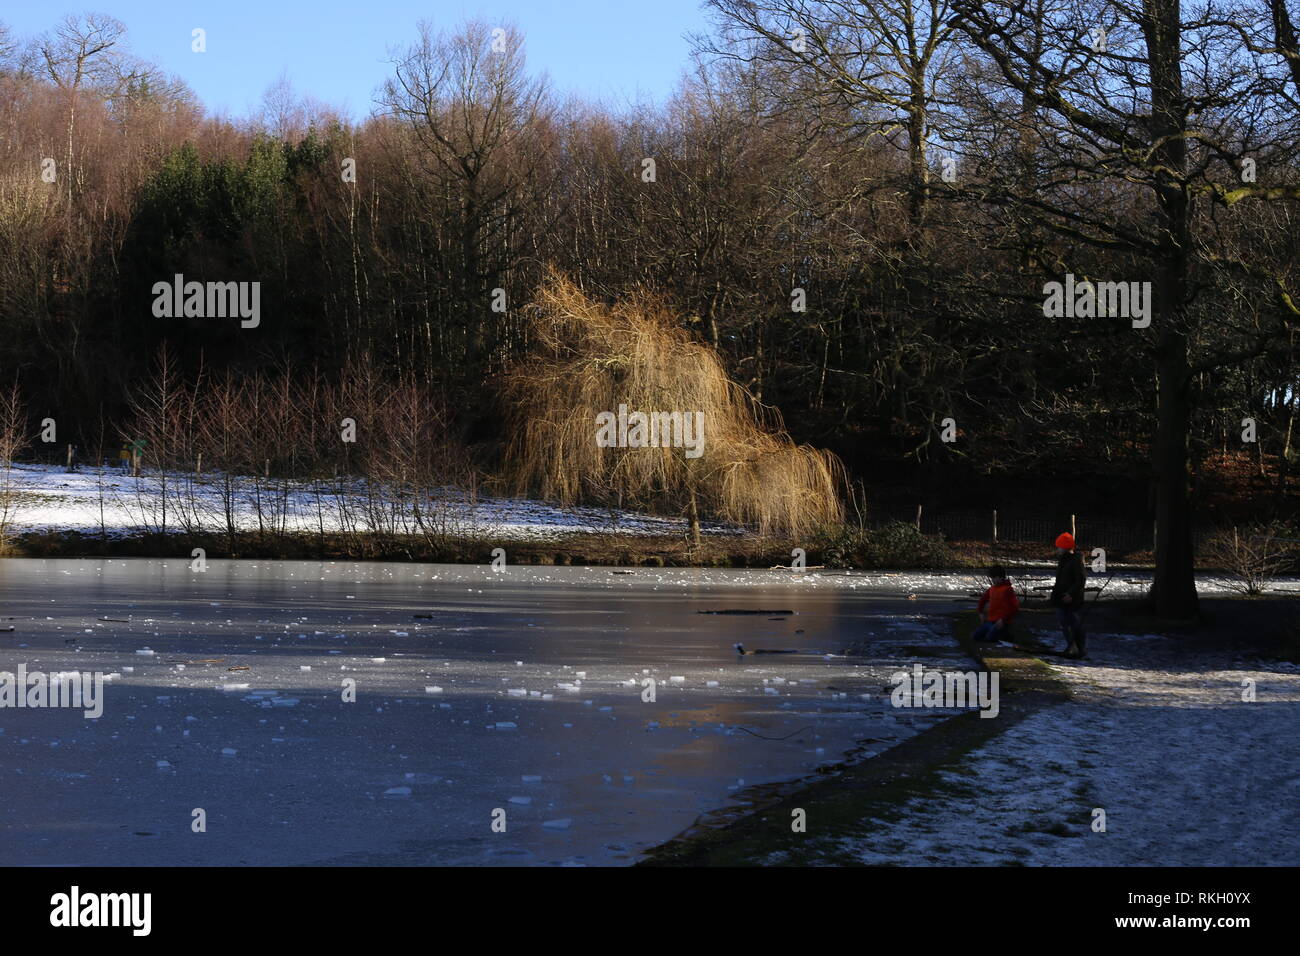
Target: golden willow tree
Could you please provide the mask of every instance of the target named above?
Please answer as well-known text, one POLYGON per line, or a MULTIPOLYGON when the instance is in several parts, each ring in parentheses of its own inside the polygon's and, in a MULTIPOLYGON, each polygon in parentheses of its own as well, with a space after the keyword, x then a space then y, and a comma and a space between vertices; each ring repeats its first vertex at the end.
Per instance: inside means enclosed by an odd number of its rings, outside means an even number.
POLYGON ((689 336, 663 301, 649 294, 630 295, 610 305, 593 301, 568 279, 552 271, 526 311, 526 328, 534 348, 506 376, 512 438, 507 451, 507 473, 515 494, 533 494, 565 503, 615 505, 688 515, 696 541, 700 514, 775 534, 804 535, 842 520, 840 489, 844 467, 832 453, 793 443, 775 410, 757 403, 745 389, 728 378, 717 352, 689 336), (615 429, 600 426, 619 414, 622 405, 633 422, 629 446, 649 437, 649 425, 638 432, 634 413, 659 413, 658 421, 686 427, 686 441, 678 444, 679 430, 665 428, 659 446, 609 447, 597 435, 613 436, 615 429), (702 423, 702 442, 692 448, 694 422, 702 423))

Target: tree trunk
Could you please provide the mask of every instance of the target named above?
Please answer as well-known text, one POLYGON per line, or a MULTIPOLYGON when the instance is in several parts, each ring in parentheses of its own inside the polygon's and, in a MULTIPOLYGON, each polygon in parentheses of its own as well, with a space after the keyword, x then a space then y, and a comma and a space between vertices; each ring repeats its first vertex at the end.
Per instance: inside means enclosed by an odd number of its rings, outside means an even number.
POLYGON ((692 545, 696 547, 700 546, 701 542, 700 522, 698 513, 696 493, 693 483, 690 490, 689 511, 689 527, 692 545))
POLYGON ((923 221, 929 196, 929 171, 926 150, 925 128, 928 112, 924 89, 918 89, 913 92, 908 114, 909 156, 909 217, 913 226, 919 226, 923 221))
POLYGON ((1153 468, 1156 485, 1156 569, 1152 594, 1158 616, 1184 618, 1196 614, 1198 603, 1195 585, 1188 435, 1190 426, 1192 373, 1189 364, 1185 316, 1191 207, 1182 181, 1186 166, 1184 97, 1181 79, 1180 8, 1179 0, 1145 0, 1143 21, 1151 78, 1153 155, 1159 169, 1155 184, 1159 249, 1157 254, 1152 316, 1159 342, 1156 352, 1157 391, 1157 424, 1153 468))
POLYGON ((1195 615, 1198 605, 1194 576, 1194 558, 1188 441, 1191 408, 1190 393, 1191 378, 1187 363, 1185 338, 1177 336, 1181 341, 1181 352, 1174 346, 1170 354, 1162 356, 1158 369, 1158 420, 1153 462, 1156 480, 1156 569, 1153 590, 1156 614, 1163 617, 1184 618, 1195 615))

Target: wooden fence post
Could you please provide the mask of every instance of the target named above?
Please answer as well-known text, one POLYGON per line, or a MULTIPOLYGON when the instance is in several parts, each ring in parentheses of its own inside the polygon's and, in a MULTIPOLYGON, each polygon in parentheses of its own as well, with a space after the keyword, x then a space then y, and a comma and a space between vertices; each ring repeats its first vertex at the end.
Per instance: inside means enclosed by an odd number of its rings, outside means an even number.
POLYGON ((995 545, 998 541, 998 513, 995 508, 992 513, 992 540, 995 545))
POLYGON ((922 505, 918 503, 915 522, 916 529, 919 533, 921 531, 922 511, 922 505))

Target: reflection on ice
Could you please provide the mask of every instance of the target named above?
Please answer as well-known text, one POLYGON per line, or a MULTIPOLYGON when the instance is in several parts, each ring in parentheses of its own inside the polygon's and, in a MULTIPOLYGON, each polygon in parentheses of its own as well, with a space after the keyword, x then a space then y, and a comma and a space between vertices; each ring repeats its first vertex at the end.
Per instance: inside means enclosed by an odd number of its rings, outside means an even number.
POLYGON ((606 569, 466 567, 338 563, 209 561, 206 573, 191 572, 187 560, 29 561, 0 562, 0 585, 17 629, 0 650, 0 670, 24 661, 31 669, 115 672, 98 721, 54 711, 2 713, 0 825, 20 835, 0 847, 0 863, 387 864, 623 864, 728 802, 745 802, 745 788, 808 774, 869 739, 868 752, 883 750, 946 714, 893 711, 887 694, 889 675, 924 651, 926 667, 968 667, 947 635, 950 600, 905 600, 914 587, 850 586, 835 576, 784 577, 765 572, 643 570, 614 577, 606 569), (698 614, 715 608, 781 608, 786 616, 698 614), (735 643, 797 653, 737 656, 735 643), (195 807, 207 811, 206 833, 189 829, 195 807))

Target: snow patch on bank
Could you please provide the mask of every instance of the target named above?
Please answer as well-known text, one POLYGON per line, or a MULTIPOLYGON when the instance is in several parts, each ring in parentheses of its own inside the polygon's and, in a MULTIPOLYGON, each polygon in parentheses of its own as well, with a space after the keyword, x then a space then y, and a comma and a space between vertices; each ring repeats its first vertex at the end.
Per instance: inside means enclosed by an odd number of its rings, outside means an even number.
POLYGON ((1091 635, 1088 661, 1052 664, 1073 688, 1077 699, 1032 714, 942 775, 944 787, 927 799, 909 802, 897 821, 867 820, 862 836, 837 842, 836 848, 867 864, 1111 866, 1293 865, 1300 856, 1300 773, 1300 666, 1237 660, 1228 652, 1191 655, 1174 639, 1155 635, 1091 635), (1105 810, 1105 833, 1091 829, 1096 808, 1105 810), (1244 681, 1254 681, 1257 701, 1243 702, 1244 681))
MULTIPOLYGON (((118 468, 87 468, 70 474, 63 467, 15 463, 9 476, 15 502, 8 533, 76 531, 118 537, 160 530, 165 520, 168 531, 192 528, 212 532, 226 531, 226 493, 222 474, 144 474, 137 478, 118 468)), ((453 536, 546 539, 584 533, 643 535, 677 535, 686 532, 686 521, 617 509, 565 508, 527 499, 472 498, 458 488, 439 492, 436 513, 423 516, 427 524, 453 536)), ((366 531, 367 506, 364 483, 355 482, 344 493, 348 508, 342 509, 334 482, 290 482, 287 490, 277 478, 259 482, 252 478, 241 478, 231 498, 238 530, 257 531, 259 497, 264 522, 289 532, 334 533, 347 529, 366 531)), ((717 523, 704 523, 701 530, 708 535, 736 530, 717 523)))
MULTIPOLYGON (((16 500, 7 534, 71 531, 117 538, 161 530, 164 518, 163 503, 167 503, 166 526, 171 532, 194 528, 218 534, 226 530, 222 475, 213 473, 196 481, 192 475, 146 475, 136 478, 118 469, 86 469, 72 474, 57 466, 16 464, 9 475, 16 500)), ((477 539, 557 540, 584 533, 673 536, 686 533, 686 521, 615 509, 565 508, 527 499, 471 498, 459 489, 447 489, 436 514, 424 516, 427 524, 450 536, 477 539)), ((971 571, 885 571, 653 570, 645 568, 621 583, 624 587, 639 588, 649 578, 657 584, 695 586, 710 584, 768 587, 777 582, 801 587, 896 592, 925 597, 954 597, 975 594, 988 586, 984 574, 971 571)), ((355 520, 366 513, 363 486, 355 483, 348 502, 352 523, 341 514, 337 497, 326 483, 319 487, 293 482, 283 496, 283 508, 262 504, 264 522, 290 532, 311 533, 367 530, 355 520)), ((278 498, 283 492, 274 479, 259 489, 246 477, 234 497, 235 524, 243 532, 259 529, 257 496, 278 498)), ((1104 599, 1145 594, 1151 583, 1150 571, 1123 569, 1110 576, 1091 575, 1089 584, 1106 584, 1104 599)), ((1032 567, 1019 572, 1014 580, 1023 594, 1045 598, 1045 591, 1034 591, 1052 584, 1053 567, 1032 567)), ((1202 594, 1235 594, 1235 582, 1224 574, 1201 574, 1196 585, 1202 594)), ((1276 578, 1270 591, 1300 594, 1300 577, 1276 578)), ((704 534, 744 533, 741 529, 718 523, 701 523, 704 534)), ((548 571, 536 569, 539 584, 551 581, 548 571)))

